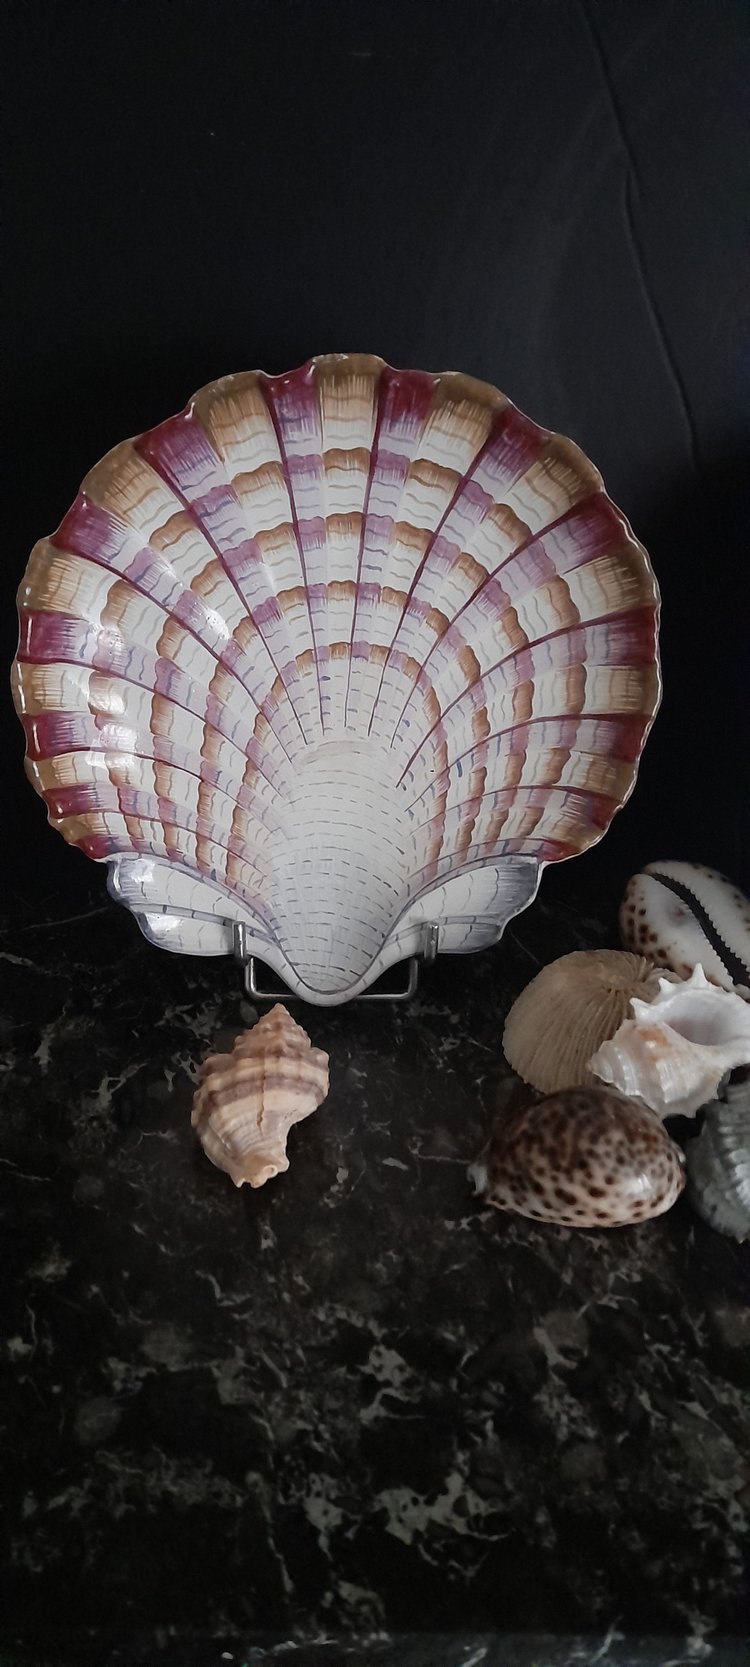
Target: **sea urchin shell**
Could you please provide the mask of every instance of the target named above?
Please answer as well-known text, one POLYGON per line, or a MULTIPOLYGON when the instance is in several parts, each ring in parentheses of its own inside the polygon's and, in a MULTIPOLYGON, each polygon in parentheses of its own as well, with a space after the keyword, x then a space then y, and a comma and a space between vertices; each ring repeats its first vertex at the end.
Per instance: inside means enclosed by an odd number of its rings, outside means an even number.
POLYGON ((507 1061, 523 1080, 545 1094, 594 1082, 587 1063, 598 1047, 615 1033, 628 1015, 632 996, 648 1001, 658 994, 659 977, 652 965, 642 956, 613 950, 593 950, 568 953, 542 969, 514 1002, 504 1027, 503 1048, 507 1061))

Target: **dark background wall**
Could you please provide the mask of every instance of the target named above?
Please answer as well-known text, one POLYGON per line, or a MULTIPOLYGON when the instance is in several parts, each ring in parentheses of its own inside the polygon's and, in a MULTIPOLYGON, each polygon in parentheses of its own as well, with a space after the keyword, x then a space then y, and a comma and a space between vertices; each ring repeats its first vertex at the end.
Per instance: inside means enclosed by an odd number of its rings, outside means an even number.
MULTIPOLYGON (((732 0, 210 0, 5 1, 6 95, 9 256, 3 311, 7 338, 4 380, 9 419, 2 526, 2 659, 7 666, 15 649, 14 595, 33 541, 57 525, 87 468, 115 442, 171 415, 202 382, 243 367, 280 372, 323 350, 368 349, 401 366, 462 369, 497 384, 531 416, 574 437, 603 471, 609 490, 649 549, 662 588, 664 700, 633 797, 599 848, 544 881, 560 895, 616 898, 631 869, 659 855, 707 861, 748 884, 748 525, 742 499, 747 405, 741 349, 747 139, 742 113, 748 85, 747 12, 732 0)), ((3 702, 5 871, 28 904, 42 894, 73 908, 104 894, 104 877, 54 835, 21 770, 21 731, 7 699, 3 702)))

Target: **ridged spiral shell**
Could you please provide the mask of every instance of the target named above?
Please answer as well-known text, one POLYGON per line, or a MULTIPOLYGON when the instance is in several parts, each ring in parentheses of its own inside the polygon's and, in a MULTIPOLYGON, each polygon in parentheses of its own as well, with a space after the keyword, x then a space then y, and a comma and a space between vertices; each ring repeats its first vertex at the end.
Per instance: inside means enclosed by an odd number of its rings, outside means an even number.
POLYGON ((239 1035, 230 1054, 209 1056, 202 1066, 200 1082, 190 1119, 211 1162, 228 1173, 238 1188, 245 1182, 255 1189, 289 1167, 285 1144, 290 1127, 309 1116, 323 1102, 328 1092, 328 1055, 311 1045, 307 1034, 278 1003, 249 1031, 239 1035))
POLYGON ((605 494, 601 477, 572 442, 537 427, 494 388, 464 376, 392 370, 374 356, 322 356, 290 375, 238 374, 204 387, 180 415, 115 448, 91 471, 56 533, 35 545, 19 595, 21 628, 14 693, 26 734, 28 772, 60 833, 111 868, 111 890, 134 911, 147 937, 166 947, 199 955, 231 952, 236 925, 245 927, 247 947, 310 1001, 333 1004, 359 994, 387 965, 418 950, 424 923, 440 922, 440 950, 465 951, 496 941, 509 917, 532 899, 542 865, 577 854, 599 839, 633 787, 639 756, 658 703, 657 587, 645 552, 605 494))
POLYGON ((721 1099, 713 1101, 705 1107, 703 1127, 697 1138, 687 1143, 686 1154, 690 1200, 702 1218, 718 1231, 741 1242, 750 1238, 750 1073, 744 1072, 729 1081, 721 1099))

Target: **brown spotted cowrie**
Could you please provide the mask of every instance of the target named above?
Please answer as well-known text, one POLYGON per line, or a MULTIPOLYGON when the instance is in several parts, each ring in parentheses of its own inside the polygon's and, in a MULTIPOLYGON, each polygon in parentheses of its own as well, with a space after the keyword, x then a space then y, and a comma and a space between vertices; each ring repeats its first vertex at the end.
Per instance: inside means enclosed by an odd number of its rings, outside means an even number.
POLYGON ((700 963, 709 981, 750 1001, 750 901, 731 880, 705 865, 671 860, 652 863, 629 880, 618 916, 622 941, 626 949, 640 953, 686 979, 700 963))
POLYGON ((534 1219, 575 1227, 612 1227, 637 1223, 669 1211, 685 1185, 684 1159, 679 1148, 671 1141, 658 1117, 647 1107, 613 1090, 594 1087, 565 1090, 500 1117, 481 1160, 469 1170, 478 1193, 496 1208, 534 1219))

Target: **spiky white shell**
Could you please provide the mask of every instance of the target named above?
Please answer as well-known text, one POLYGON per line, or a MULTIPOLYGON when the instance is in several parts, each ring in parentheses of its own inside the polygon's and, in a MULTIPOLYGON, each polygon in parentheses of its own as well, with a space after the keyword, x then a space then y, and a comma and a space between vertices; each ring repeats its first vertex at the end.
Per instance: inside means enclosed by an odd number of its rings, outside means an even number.
POLYGON ((661 979, 658 995, 650 1002, 631 1000, 632 1019, 625 1020, 613 1038, 602 1045, 588 1063, 595 1075, 627 1095, 638 1097, 663 1117, 673 1115, 691 1116, 712 1098, 724 1076, 733 1069, 750 1062, 750 1006, 738 996, 709 983, 699 964, 687 981, 677 984, 661 979))
POLYGON ((328 1055, 311 1045, 309 1037, 279 1003, 248 1032, 240 1033, 230 1054, 209 1056, 202 1066, 200 1083, 190 1119, 210 1160, 229 1174, 238 1188, 245 1182, 255 1189, 289 1167, 285 1144, 290 1127, 310 1115, 328 1094, 328 1055))
POLYGON ((110 453, 90 474, 56 534, 35 546, 19 596, 21 632, 14 691, 27 736, 28 771, 57 829, 93 857, 111 863, 111 889, 136 912, 146 936, 168 948, 206 954, 231 951, 235 924, 245 926, 247 946, 309 1000, 329 1004, 357 995, 385 966, 417 949, 424 922, 439 922, 441 950, 470 950, 497 940, 508 918, 533 898, 542 864, 575 855, 600 838, 633 786, 638 758, 658 703, 657 588, 645 553, 604 493, 601 478, 574 444, 533 425, 499 391, 461 375, 394 371, 372 356, 331 354, 283 377, 249 373, 225 378, 199 392, 180 415, 110 453))

